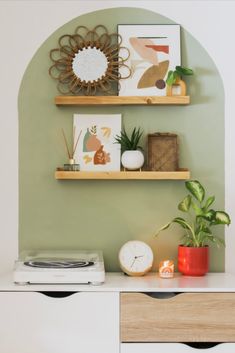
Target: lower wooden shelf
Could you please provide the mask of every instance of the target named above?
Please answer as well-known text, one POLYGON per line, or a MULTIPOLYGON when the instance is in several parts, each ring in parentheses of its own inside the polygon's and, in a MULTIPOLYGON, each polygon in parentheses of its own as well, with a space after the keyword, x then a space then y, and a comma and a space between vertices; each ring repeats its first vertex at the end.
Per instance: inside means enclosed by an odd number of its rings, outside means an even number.
POLYGON ((79 171, 75 172, 71 171, 55 171, 55 179, 60 180, 185 180, 190 179, 190 171, 187 169, 180 169, 176 171, 131 171, 109 172, 97 172, 79 171))

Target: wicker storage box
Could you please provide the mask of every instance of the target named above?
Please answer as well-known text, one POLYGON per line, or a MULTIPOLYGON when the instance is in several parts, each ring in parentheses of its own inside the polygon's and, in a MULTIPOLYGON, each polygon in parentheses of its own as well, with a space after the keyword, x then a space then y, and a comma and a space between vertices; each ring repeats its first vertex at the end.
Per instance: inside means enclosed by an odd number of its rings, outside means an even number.
POLYGON ((160 133, 156 132, 156 133, 148 135, 148 170, 155 171, 175 171, 179 169, 178 160, 178 137, 176 134, 168 133, 160 133))

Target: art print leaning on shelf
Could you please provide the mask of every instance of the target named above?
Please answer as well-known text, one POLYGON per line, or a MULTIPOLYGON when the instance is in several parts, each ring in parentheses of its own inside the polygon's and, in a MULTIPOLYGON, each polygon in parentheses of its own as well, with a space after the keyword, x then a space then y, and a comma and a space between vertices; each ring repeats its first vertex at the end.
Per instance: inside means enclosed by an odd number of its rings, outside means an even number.
MULTIPOLYGON (((166 80, 168 71, 175 69, 175 66, 181 65, 180 44, 180 25, 118 25, 118 32, 122 38, 122 46, 127 47, 130 52, 130 56, 126 63, 130 68, 132 73, 129 79, 124 80, 120 80, 120 85, 119 96, 166 96, 166 80)), ((119 69, 120 74, 124 74, 125 66, 119 69)), ((122 49, 120 49, 120 56, 122 56, 122 49)))
POLYGON ((74 125, 76 133, 82 131, 76 150, 74 158, 75 158, 76 162, 80 164, 80 171, 120 171, 120 159, 121 155, 120 150, 120 145, 114 143, 115 141, 114 137, 121 132, 121 114, 108 114, 110 115, 102 114, 103 115, 95 114, 74 114, 74 125))

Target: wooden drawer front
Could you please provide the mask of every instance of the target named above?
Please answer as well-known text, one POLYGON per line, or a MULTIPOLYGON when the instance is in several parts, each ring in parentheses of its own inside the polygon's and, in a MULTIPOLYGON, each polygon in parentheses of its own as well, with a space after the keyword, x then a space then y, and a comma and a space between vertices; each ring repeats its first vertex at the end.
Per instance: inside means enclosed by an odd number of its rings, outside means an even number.
POLYGON ((168 299, 161 299, 155 298, 143 293, 121 293, 121 341, 124 342, 235 342, 235 293, 182 293, 168 299))
POLYGON ((121 345, 121 353, 174 353, 202 353, 200 352, 209 353, 235 353, 235 343, 227 343, 219 344, 214 347, 204 349, 200 348, 200 349, 190 347, 184 344, 178 343, 125 343, 121 345))

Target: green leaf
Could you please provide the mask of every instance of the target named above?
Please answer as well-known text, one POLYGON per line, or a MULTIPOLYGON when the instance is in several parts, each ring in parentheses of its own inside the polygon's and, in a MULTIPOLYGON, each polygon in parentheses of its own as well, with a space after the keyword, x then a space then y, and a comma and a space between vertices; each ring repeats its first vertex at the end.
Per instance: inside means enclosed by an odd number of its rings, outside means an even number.
POLYGON ((193 247, 193 241, 191 239, 187 239, 183 241, 182 244, 183 245, 187 247, 193 247))
POLYGON ((184 219, 180 217, 177 217, 173 219, 171 223, 176 223, 183 227, 185 229, 187 229, 191 231, 191 228, 189 224, 184 219))
POLYGON ((121 144, 121 148, 123 152, 127 150, 136 150, 141 147, 138 144, 141 137, 143 133, 144 132, 140 130, 140 126, 138 129, 135 127, 132 132, 130 136, 130 138, 128 135, 124 127, 122 132, 121 133, 120 136, 118 135, 115 136, 115 142, 113 143, 117 143, 121 144))
POLYGON ((179 78, 180 80, 180 74, 176 71, 174 71, 173 74, 174 80, 173 85, 179 78))
POLYGON ((168 227, 169 229, 169 225, 170 226, 172 222, 170 222, 168 223, 159 229, 155 235, 156 236, 158 236, 160 232, 167 229, 168 227))
POLYGON ((205 195, 205 191, 203 187, 200 183, 199 181, 195 180, 189 180, 191 181, 186 181, 185 184, 186 187, 196 199, 200 202, 202 202, 204 199, 205 195))
POLYGON ((132 145, 136 144, 135 143, 136 133, 136 128, 134 128, 132 132, 130 140, 132 145))
POLYGON ((212 233, 209 227, 205 226, 203 226, 201 230, 203 232, 207 234, 211 235, 212 233))
POLYGON ((175 78, 174 75, 174 71, 170 70, 168 73, 166 81, 167 85, 172 86, 175 81, 174 82, 175 78))
POLYGON ((204 211, 208 211, 207 210, 211 205, 214 201, 215 200, 215 196, 212 196, 208 198, 205 203, 204 207, 204 211))
POLYGON ((231 222, 229 215, 226 212, 222 211, 216 211, 215 214, 215 218, 214 216, 215 222, 216 224, 220 224, 229 225, 231 222))
POLYGON ((215 218, 215 211, 212 209, 207 212, 199 216, 200 217, 210 222, 213 222, 215 218))
POLYGON ((183 235, 180 240, 180 243, 185 246, 193 246, 193 242, 192 235, 187 233, 183 235))
POLYGON ((181 217, 177 217, 175 218, 170 222, 165 225, 158 230, 155 236, 158 236, 160 232, 165 230, 170 227, 170 226, 172 223, 176 223, 180 225, 185 229, 187 229, 191 231, 191 229, 187 222, 182 218, 181 217))
POLYGON ((194 209, 196 216, 200 216, 204 214, 202 209, 192 200, 191 203, 193 209, 194 209))
POLYGON ((188 212, 189 208, 190 210, 191 200, 192 199, 191 195, 187 195, 180 203, 179 202, 178 209, 183 212, 188 212))
POLYGON ((178 73, 180 76, 183 75, 193 75, 194 73, 192 69, 181 66, 176 66, 176 68, 175 68, 178 73))

